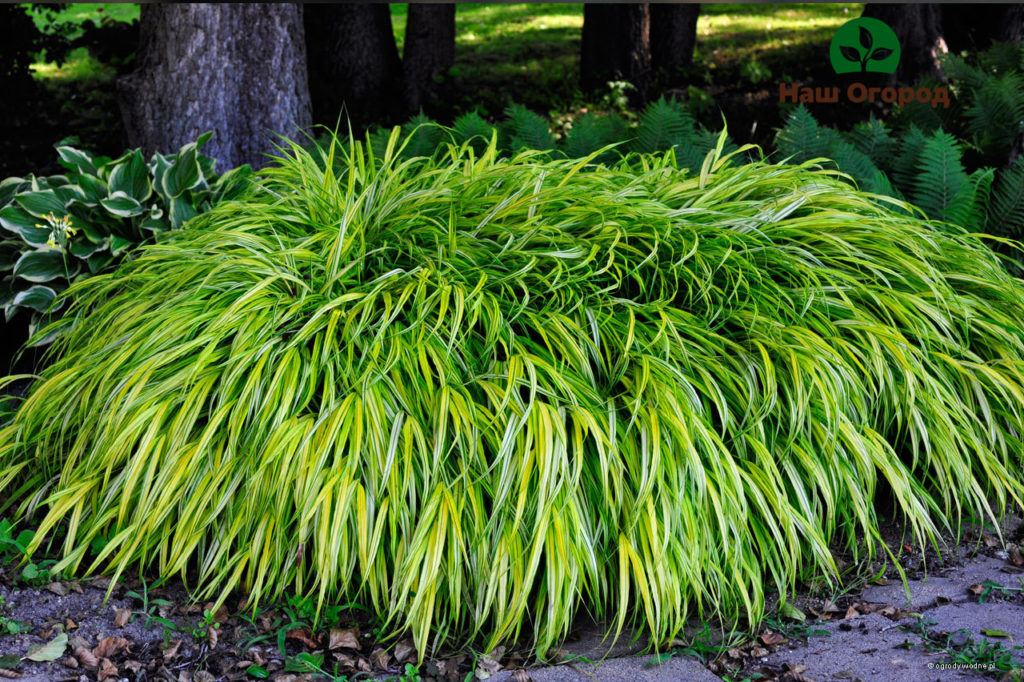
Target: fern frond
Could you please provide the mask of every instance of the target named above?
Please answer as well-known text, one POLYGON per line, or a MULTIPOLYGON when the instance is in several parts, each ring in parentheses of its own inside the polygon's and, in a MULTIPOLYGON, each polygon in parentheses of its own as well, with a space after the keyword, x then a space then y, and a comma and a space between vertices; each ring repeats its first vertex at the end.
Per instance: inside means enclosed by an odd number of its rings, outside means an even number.
POLYGON ((1021 123, 1024 118, 1024 79, 1019 73, 1011 73, 1001 76, 988 78, 981 86, 972 90, 973 102, 966 112, 968 121, 967 130, 980 150, 987 154, 999 154, 1011 146, 1015 137, 1022 129, 1021 123))
POLYGON ((979 69, 985 73, 999 76, 1022 70, 1022 58, 1024 54, 1020 43, 1008 42, 996 42, 978 55, 979 69))
MULTIPOLYGON (((691 142, 676 147, 675 151, 678 168, 685 168, 695 172, 700 170, 709 152, 716 148, 720 132, 700 128, 692 137, 691 142)), ((739 148, 728 135, 722 151, 723 156, 727 155, 739 148)))
POLYGON ((468 141, 477 153, 482 153, 487 147, 495 131, 495 127, 482 118, 477 112, 473 111, 459 117, 453 122, 452 131, 452 136, 456 144, 461 145, 468 141))
POLYGON ((504 110, 507 118, 505 125, 505 130, 509 143, 510 150, 514 152, 520 149, 553 150, 556 146, 556 141, 551 131, 548 119, 519 104, 512 104, 504 110))
POLYGON ((640 116, 631 145, 632 152, 651 153, 668 150, 678 145, 684 145, 692 141, 695 131, 695 123, 691 115, 678 101, 661 98, 647 106, 640 116))
POLYGON ((403 156, 407 158, 422 157, 431 157, 447 136, 446 131, 438 124, 428 117, 421 111, 403 125, 403 133, 408 137, 408 141, 403 151, 403 156))
POLYGON ((988 213, 986 219, 986 231, 995 235, 1020 239, 1024 237, 1024 159, 1018 158, 1013 164, 998 171, 990 196, 988 213))
POLYGON ((965 225, 971 212, 974 195, 974 186, 965 172, 961 160, 962 155, 959 143, 952 135, 940 130, 927 139, 917 167, 918 174, 914 181, 913 200, 930 218, 965 225))
MULTIPOLYGON (((628 127, 625 121, 615 113, 604 115, 589 112, 575 119, 564 140, 563 145, 564 153, 571 158, 577 158, 586 156, 609 144, 625 140, 628 133, 628 127)), ((602 162, 609 160, 613 156, 603 155, 597 161, 602 162)))
POLYGON ((849 135, 849 139, 856 150, 865 155, 880 169, 890 169, 899 142, 894 138, 885 123, 879 120, 872 115, 868 121, 857 124, 849 135))
POLYGON ((868 156, 855 148, 853 144, 845 141, 840 141, 833 146, 830 155, 839 170, 852 177, 858 187, 864 190, 876 193, 884 192, 884 185, 877 184, 879 169, 868 156))
POLYGON ((900 141, 898 148, 898 152, 893 158, 890 175, 892 180, 904 195, 909 195, 914 188, 918 165, 925 148, 928 138, 918 127, 911 125, 900 141))
POLYGON ((788 159, 793 163, 800 163, 819 157, 831 157, 834 146, 840 141, 839 133, 831 128, 821 127, 811 113, 801 103, 789 116, 785 125, 776 136, 776 145, 779 155, 779 160, 788 159))
POLYGON ((967 88, 974 88, 981 87, 987 79, 988 75, 985 70, 967 63, 967 61, 958 55, 951 53, 946 53, 939 59, 944 72, 950 79, 967 88))

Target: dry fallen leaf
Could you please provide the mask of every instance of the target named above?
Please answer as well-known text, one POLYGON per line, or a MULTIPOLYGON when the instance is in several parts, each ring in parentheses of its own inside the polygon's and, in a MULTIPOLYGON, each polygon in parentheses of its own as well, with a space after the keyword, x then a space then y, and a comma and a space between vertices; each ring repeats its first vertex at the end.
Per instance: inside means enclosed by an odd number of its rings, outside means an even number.
POLYGON ((377 646, 371 653, 370 660, 373 665, 379 668, 386 669, 390 663, 391 657, 383 648, 377 646))
POLYGON ((1010 560, 1014 565, 1019 567, 1024 566, 1024 557, 1019 546, 1015 544, 1010 544, 1007 548, 1008 555, 1010 560))
POLYGON ((769 630, 759 636, 762 643, 768 646, 773 646, 785 643, 787 640, 783 635, 769 630))
POLYGON ((485 680, 489 678, 502 669, 502 665, 499 660, 503 655, 506 647, 500 646, 488 654, 480 656, 476 663, 475 674, 478 679, 485 680))
POLYGON ((216 647, 218 643, 219 639, 219 629, 212 626, 208 626, 207 629, 208 642, 211 649, 216 647))
POLYGON ((59 596, 65 596, 69 593, 69 589, 64 583, 55 581, 50 583, 43 588, 59 596))
POLYGON ((136 673, 136 677, 138 677, 138 673, 144 667, 142 663, 138 661, 134 660, 128 660, 121 665, 132 672, 136 673))
POLYGON ((844 616, 844 620, 854 619, 862 615, 858 611, 854 606, 849 606, 844 616))
POLYGON ((109 678, 116 678, 120 674, 118 669, 108 658, 102 658, 100 662, 98 671, 97 672, 97 678, 98 682, 102 682, 109 678))
POLYGON ((80 648, 88 649, 92 649, 92 644, 86 639, 80 636, 76 636, 71 639, 68 644, 72 651, 75 651, 80 648))
POLYGON ((216 678, 213 674, 204 670, 194 672, 193 677, 193 682, 215 682, 216 678))
POLYGON ((984 591, 984 587, 980 584, 971 584, 967 589, 968 591, 975 595, 980 595, 984 591))
POLYGON ((317 640, 313 639, 311 631, 307 628, 291 629, 286 635, 286 639, 290 639, 298 641, 302 643, 309 649, 316 649, 319 645, 317 640))
POLYGON ((109 658, 117 655, 129 649, 129 641, 122 637, 107 637, 99 641, 92 653, 98 658, 109 658))
POLYGON ((340 648, 351 648, 359 650, 361 648, 358 639, 358 628, 341 629, 333 628, 330 630, 329 645, 329 649, 333 650, 340 648))
POLYGON ((72 656, 68 656, 62 660, 63 666, 74 669, 79 667, 79 661, 72 656))
POLYGON ((334 656, 335 661, 341 671, 348 672, 355 670, 357 664, 355 658, 343 653, 336 653, 334 656))
POLYGON ((394 653, 394 657, 397 662, 404 662, 413 658, 416 652, 413 642, 409 637, 398 642, 395 646, 394 653))
POLYGON ((92 653, 89 649, 82 647, 74 650, 74 655, 82 665, 87 668, 96 668, 99 664, 99 658, 92 653))
POLYGON ((533 682, 533 679, 525 669, 520 668, 515 671, 512 676, 513 682, 533 682))
POLYGON ((71 618, 65 618, 65 630, 73 630, 78 628, 78 626, 71 618))
POLYGON ((174 641, 166 648, 162 650, 163 658, 168 661, 171 660, 177 656, 183 640, 179 639, 174 641))
POLYGON ((23 676, 22 674, 16 671, 4 668, 0 668, 0 677, 11 679, 17 679, 23 676))
POLYGON ((758 658, 768 656, 770 652, 766 649, 759 646, 754 646, 750 651, 751 656, 758 658))
POLYGON ((122 628, 127 625, 131 617, 131 611, 127 609, 114 607, 114 612, 115 610, 114 623, 115 627, 122 628))

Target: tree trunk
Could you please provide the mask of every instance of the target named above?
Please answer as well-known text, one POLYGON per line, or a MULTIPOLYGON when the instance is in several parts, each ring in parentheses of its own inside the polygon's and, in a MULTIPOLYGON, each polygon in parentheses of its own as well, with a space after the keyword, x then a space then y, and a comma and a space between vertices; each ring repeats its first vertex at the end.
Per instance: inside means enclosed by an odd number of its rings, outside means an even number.
POLYGON ((862 16, 881 20, 892 28, 901 44, 900 61, 898 69, 889 80, 894 83, 914 84, 921 78, 945 79, 939 63, 939 57, 948 50, 942 34, 942 25, 939 5, 931 4, 891 4, 869 3, 865 6, 862 16))
POLYGON ((700 10, 700 4, 673 4, 651 3, 650 8, 650 30, 651 64, 653 69, 675 74, 692 64, 696 40, 697 22, 700 10))
POLYGON ((310 88, 314 121, 333 127, 340 121, 343 129, 348 121, 358 124, 393 116, 401 77, 401 68, 388 4, 304 4, 310 88))
POLYGON ((405 103, 409 113, 415 113, 437 96, 439 92, 437 77, 443 75, 455 62, 455 4, 409 3, 408 14, 403 52, 403 64, 405 84, 405 103))
POLYGON ((273 149, 273 132, 289 135, 311 124, 301 6, 296 4, 143 4, 141 8, 138 65, 135 71, 118 82, 123 117, 130 144, 143 147, 146 152, 173 152, 205 131, 214 131, 215 136, 202 151, 218 160, 220 171, 245 163, 258 167, 266 164, 264 153, 273 149))
POLYGON ((651 68, 651 20, 649 4, 585 4, 581 54, 581 84, 584 90, 591 92, 604 89, 609 81, 624 80, 632 84, 636 90, 636 100, 646 100, 651 68))
POLYGON ((1024 6, 1017 4, 982 4, 950 3, 940 5, 942 22, 943 34, 950 51, 957 53, 965 50, 980 51, 990 47, 994 41, 1013 42, 1020 42, 1024 33, 1024 6))

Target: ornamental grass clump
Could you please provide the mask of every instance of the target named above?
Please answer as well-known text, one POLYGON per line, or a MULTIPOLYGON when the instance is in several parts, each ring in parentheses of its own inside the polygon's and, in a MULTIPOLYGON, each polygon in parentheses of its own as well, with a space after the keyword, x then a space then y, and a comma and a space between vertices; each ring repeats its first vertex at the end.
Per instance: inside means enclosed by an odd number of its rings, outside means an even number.
POLYGON ((902 204, 862 193, 816 165, 733 164, 717 150, 693 176, 674 167, 673 155, 631 156, 609 167, 526 152, 509 159, 453 145, 431 158, 401 159, 394 135, 385 151, 339 142, 310 152, 294 145, 240 199, 219 205, 108 274, 76 284, 51 361, 0 435, 0 506, 40 522, 39 539, 62 527, 63 572, 144 570, 183 577, 204 599, 244 588, 255 602, 297 591, 321 604, 358 601, 398 632, 411 630, 421 654, 442 643, 530 640, 542 654, 567 633, 575 613, 587 612, 615 630, 638 625, 659 642, 670 642, 690 616, 759 620, 768 590, 788 595, 800 577, 835 575, 832 542, 865 558, 877 551, 876 492, 884 489, 917 541, 928 542, 968 513, 992 517, 1021 498, 1021 416, 1024 409, 1024 283, 1011 277, 979 237, 923 221, 902 204), (88 552, 96 538, 108 539, 98 556, 88 552))

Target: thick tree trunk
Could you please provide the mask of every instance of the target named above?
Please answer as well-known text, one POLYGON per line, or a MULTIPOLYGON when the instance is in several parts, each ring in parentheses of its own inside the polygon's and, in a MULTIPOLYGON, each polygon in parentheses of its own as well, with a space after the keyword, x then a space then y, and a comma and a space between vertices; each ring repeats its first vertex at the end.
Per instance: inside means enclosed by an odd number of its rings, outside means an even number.
POLYGON ((586 92, 604 89, 609 81, 623 80, 631 83, 636 89, 637 100, 646 100, 651 68, 651 47, 650 36, 651 26, 650 7, 646 4, 585 4, 581 52, 581 85, 586 92))
POLYGON ((216 133, 203 152, 217 159, 220 171, 245 163, 259 167, 266 164, 265 152, 273 150, 273 133, 291 134, 311 124, 301 6, 296 4, 242 4, 142 4, 140 22, 140 45, 137 70, 119 80, 122 111, 130 144, 152 151, 172 152, 207 130, 216 133))
POLYGON ((403 65, 405 84, 405 102, 409 113, 415 113, 439 94, 436 79, 451 67, 455 60, 455 4, 409 3, 403 53, 403 65))
POLYGON ((651 3, 650 8, 650 29, 651 63, 653 70, 674 73, 691 65, 696 41, 697 22, 701 6, 695 3, 679 4, 651 3))
POLYGON ((943 34, 950 51, 958 53, 964 50, 979 51, 990 47, 994 41, 1019 42, 1024 36, 1024 5, 1016 4, 984 4, 951 3, 940 5, 942 22, 943 34))
POLYGON ((911 84, 924 77, 940 80, 946 80, 939 64, 939 57, 948 50, 942 34, 942 24, 939 5, 931 4, 890 4, 868 3, 861 16, 874 18, 882 21, 891 27, 899 40, 901 50, 899 67, 890 81, 911 84))
POLYGON ((304 5, 310 90, 312 99, 314 121, 333 127, 341 117, 342 128, 349 121, 359 124, 395 114, 395 103, 400 91, 401 68, 388 5, 379 4, 308 4, 304 5))

